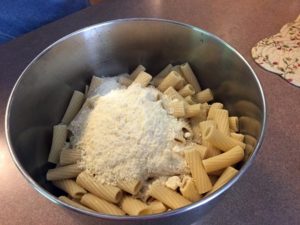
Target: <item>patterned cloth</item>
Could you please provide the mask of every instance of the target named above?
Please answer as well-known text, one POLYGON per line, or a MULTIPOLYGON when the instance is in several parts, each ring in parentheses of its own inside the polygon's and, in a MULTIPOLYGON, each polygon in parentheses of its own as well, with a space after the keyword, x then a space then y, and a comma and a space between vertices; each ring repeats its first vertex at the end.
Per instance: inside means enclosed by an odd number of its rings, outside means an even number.
POLYGON ((32 30, 45 24, 58 19, 72 13, 84 8, 89 5, 88 0, 0 0, 0 43, 3 43, 32 30))
POLYGON ((281 28, 280 32, 270 37, 264 39, 260 41, 253 47, 251 52, 255 62, 265 69, 272 72, 280 75, 286 80, 291 83, 299 87, 300 87, 300 14, 297 19, 293 22, 286 24, 281 28))

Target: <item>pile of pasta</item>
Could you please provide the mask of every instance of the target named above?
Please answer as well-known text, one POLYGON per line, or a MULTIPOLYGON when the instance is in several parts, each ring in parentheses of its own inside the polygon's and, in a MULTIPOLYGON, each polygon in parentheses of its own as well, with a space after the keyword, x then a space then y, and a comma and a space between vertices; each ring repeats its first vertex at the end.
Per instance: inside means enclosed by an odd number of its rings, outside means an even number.
MULTIPOLYGON (((115 215, 128 215, 133 216, 160 213, 189 205, 214 192, 231 180, 239 172, 234 166, 244 159, 246 144, 244 143, 245 135, 239 133, 239 119, 235 116, 229 116, 229 113, 220 102, 209 104, 214 98, 212 92, 209 88, 202 90, 193 71, 188 63, 176 66, 168 65, 158 74, 152 77, 141 64, 131 74, 120 76, 118 82, 126 87, 138 82, 143 87, 150 85, 155 87, 164 95, 172 100, 167 104, 162 104, 168 113, 178 118, 184 118, 190 125, 189 132, 178 138, 178 142, 192 141, 194 145, 188 145, 184 152, 184 156, 191 173, 180 178, 180 184, 166 185, 159 181, 154 181, 149 187, 146 200, 137 197, 142 185, 140 181, 125 182, 118 182, 117 186, 102 184, 95 181, 91 175, 81 169, 78 164, 81 158, 81 151, 74 149, 68 149, 64 148, 68 133, 67 126, 74 118, 91 92, 101 83, 101 78, 93 76, 90 86, 86 86, 85 94, 75 90, 60 124, 53 126, 53 139, 48 161, 57 164, 56 168, 48 170, 46 177, 48 181, 52 181, 55 186, 67 193, 68 196, 59 196, 60 200, 74 207, 89 211, 115 215)), ((254 137, 253 147, 256 143, 254 137)), ((251 141, 251 136, 246 137, 251 141)))

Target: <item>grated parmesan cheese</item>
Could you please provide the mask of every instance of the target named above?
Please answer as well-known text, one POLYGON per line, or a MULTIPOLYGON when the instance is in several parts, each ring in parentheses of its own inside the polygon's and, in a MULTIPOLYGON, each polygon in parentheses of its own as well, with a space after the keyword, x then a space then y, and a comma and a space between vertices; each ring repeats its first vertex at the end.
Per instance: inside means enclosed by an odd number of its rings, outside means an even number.
POLYGON ((144 181, 151 177, 170 176, 186 173, 188 171, 183 155, 183 150, 185 146, 175 141, 176 135, 180 134, 185 124, 184 120, 179 120, 169 114, 162 106, 161 100, 157 100, 160 92, 155 89, 150 87, 144 88, 137 84, 125 89, 115 85, 116 89, 102 92, 92 98, 91 104, 86 104, 69 126, 69 128, 74 135, 71 140, 73 147, 82 151, 82 159, 80 163, 83 168, 96 178, 96 180, 103 183, 116 185, 118 180, 123 180, 128 181, 137 179, 144 181))

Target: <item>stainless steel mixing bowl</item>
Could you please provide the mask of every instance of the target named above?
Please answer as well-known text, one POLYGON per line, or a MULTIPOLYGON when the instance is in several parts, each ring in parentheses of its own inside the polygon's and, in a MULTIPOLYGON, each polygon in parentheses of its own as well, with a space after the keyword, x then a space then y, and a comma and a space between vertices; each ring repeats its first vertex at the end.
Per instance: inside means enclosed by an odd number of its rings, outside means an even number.
POLYGON ((99 218, 99 223, 131 225, 140 224, 189 224, 201 218, 203 214, 220 200, 220 196, 236 182, 246 171, 252 163, 261 144, 264 131, 266 116, 266 108, 262 88, 254 72, 242 56, 230 46, 220 39, 213 35, 196 27, 172 21, 153 19, 128 19, 108 22, 88 27, 68 35, 54 43, 37 56, 23 72, 15 85, 10 97, 6 113, 6 130, 7 140, 13 160, 23 175, 35 189, 48 199, 57 204, 73 210, 99 218), (183 63, 188 61, 197 75, 202 87, 209 87, 213 90, 216 100, 224 103, 232 115, 236 115, 242 117, 240 126, 243 132, 256 137, 257 143, 253 153, 249 152, 249 158, 246 162, 239 165, 240 173, 218 191, 196 203, 182 208, 161 214, 139 217, 121 217, 87 212, 70 206, 58 200, 57 197, 61 192, 45 180, 45 174, 50 165, 47 161, 52 135, 52 126, 60 122, 73 90, 82 90, 93 74, 101 76, 110 76, 131 71, 139 64, 143 64, 151 74, 155 74, 169 63, 183 63))

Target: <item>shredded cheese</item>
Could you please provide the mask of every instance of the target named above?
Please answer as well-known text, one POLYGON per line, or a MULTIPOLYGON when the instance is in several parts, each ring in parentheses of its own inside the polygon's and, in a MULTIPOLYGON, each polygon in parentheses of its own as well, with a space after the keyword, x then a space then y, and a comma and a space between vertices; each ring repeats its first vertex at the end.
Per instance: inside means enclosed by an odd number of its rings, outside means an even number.
POLYGON ((116 185, 119 180, 139 180, 144 181, 151 177, 170 176, 186 173, 187 167, 183 155, 184 144, 175 141, 175 137, 182 132, 184 125, 184 121, 176 118, 168 114, 166 110, 162 107, 162 101, 157 98, 161 96, 159 91, 150 87, 144 88, 137 84, 135 84, 126 89, 118 87, 114 90, 106 91, 104 95, 95 95, 92 99, 90 104, 86 104, 69 126, 73 134, 71 141, 73 147, 82 151, 82 159, 80 163, 83 168, 96 178, 98 182, 116 185))

